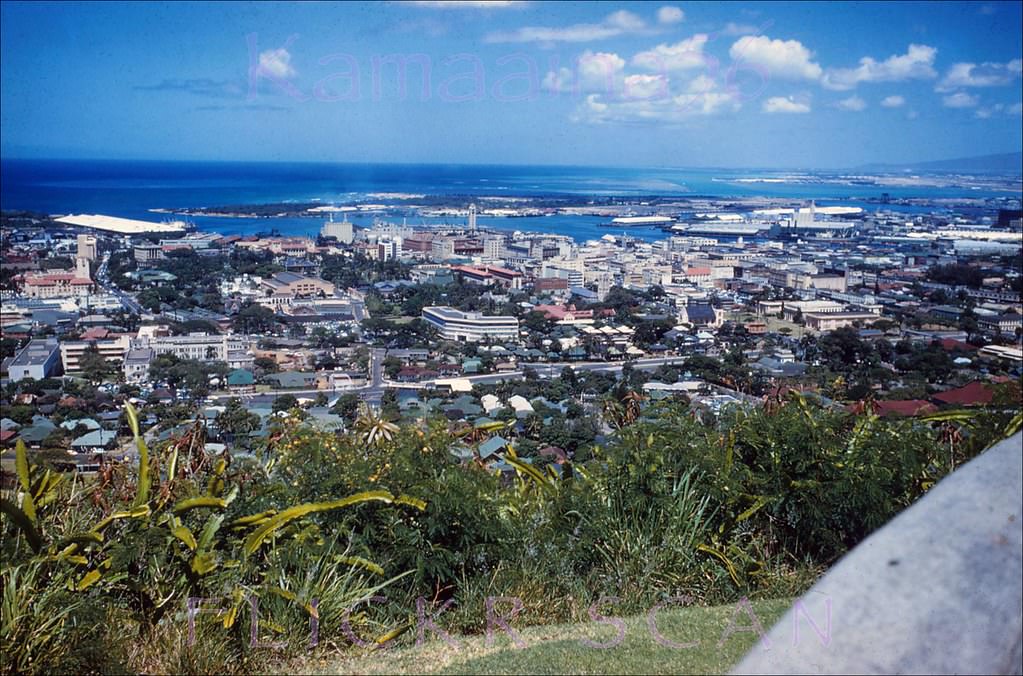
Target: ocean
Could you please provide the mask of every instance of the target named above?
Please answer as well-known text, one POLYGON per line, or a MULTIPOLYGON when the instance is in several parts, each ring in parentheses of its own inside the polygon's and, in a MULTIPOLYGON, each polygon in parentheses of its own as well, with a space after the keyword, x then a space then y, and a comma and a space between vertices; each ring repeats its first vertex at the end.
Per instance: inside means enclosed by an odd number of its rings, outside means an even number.
MULTIPOLYGON (((1019 191, 918 186, 879 187, 874 185, 812 183, 813 174, 788 171, 725 170, 668 168, 654 169, 538 166, 199 162, 56 160, 3 160, 0 164, 0 209, 31 210, 53 214, 94 213, 154 221, 166 218, 150 210, 317 200, 327 204, 344 204, 378 192, 463 196, 468 200, 489 196, 591 195, 596 196, 767 197, 815 200, 822 205, 866 205, 860 200, 879 197, 885 192, 894 198, 1019 198, 1019 191)), ((481 227, 562 234, 586 241, 608 233, 603 217, 558 215, 545 217, 478 218, 481 227)), ((315 218, 261 218, 191 217, 198 229, 230 234, 250 234, 275 230, 286 235, 314 235, 323 222, 315 218)), ((657 228, 629 228, 629 235, 648 241, 665 236, 657 228)), ((410 213, 387 217, 390 221, 407 218, 410 225, 441 223, 442 219, 425 219, 410 213)), ((375 216, 349 216, 356 225, 369 225, 375 216)), ((921 208, 901 207, 900 211, 917 212, 921 208)))

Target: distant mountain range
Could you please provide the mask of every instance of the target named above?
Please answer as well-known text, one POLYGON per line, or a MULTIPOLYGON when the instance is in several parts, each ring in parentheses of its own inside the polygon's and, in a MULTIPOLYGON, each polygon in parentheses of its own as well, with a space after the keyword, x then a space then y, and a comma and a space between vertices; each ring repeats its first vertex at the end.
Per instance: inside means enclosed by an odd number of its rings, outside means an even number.
POLYGON ((997 154, 944 160, 898 164, 885 164, 877 163, 859 166, 858 170, 881 172, 921 172, 987 174, 1023 174, 1023 152, 997 154))

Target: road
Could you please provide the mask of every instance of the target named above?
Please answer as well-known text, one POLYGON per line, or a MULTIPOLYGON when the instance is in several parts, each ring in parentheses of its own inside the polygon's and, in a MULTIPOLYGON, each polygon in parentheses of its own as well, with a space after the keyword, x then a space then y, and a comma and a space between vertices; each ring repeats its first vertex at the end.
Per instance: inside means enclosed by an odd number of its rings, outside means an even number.
MULTIPOLYGON (((414 384, 393 382, 383 378, 383 361, 386 351, 380 348, 373 348, 370 353, 369 371, 370 383, 361 387, 336 390, 302 389, 281 389, 249 394, 225 393, 212 394, 207 397, 213 402, 237 397, 250 404, 271 404, 276 397, 285 394, 311 398, 323 393, 331 396, 352 392, 372 407, 379 407, 384 391, 389 388, 419 389, 420 387, 436 385, 436 381, 432 380, 414 384)), ((600 362, 535 364, 529 365, 542 377, 552 378, 558 376, 566 366, 579 371, 593 371, 618 374, 627 363, 637 370, 652 370, 664 365, 682 364, 686 357, 659 357, 622 362, 600 362)), ((462 377, 472 384, 494 384, 502 381, 521 379, 524 375, 523 370, 504 373, 462 377)))
POLYGON ((126 308, 132 313, 139 315, 143 314, 144 308, 133 298, 128 294, 109 282, 108 273, 108 268, 109 254, 106 254, 97 271, 94 280, 98 286, 108 293, 117 297, 126 308))

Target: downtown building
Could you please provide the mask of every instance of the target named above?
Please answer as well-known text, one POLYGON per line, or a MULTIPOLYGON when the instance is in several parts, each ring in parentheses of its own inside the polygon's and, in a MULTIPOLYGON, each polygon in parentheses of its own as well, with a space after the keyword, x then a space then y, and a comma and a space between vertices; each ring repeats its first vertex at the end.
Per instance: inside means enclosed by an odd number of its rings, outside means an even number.
POLYGON ((519 325, 517 317, 501 316, 485 316, 479 313, 467 313, 448 306, 431 306, 423 308, 422 319, 436 328, 444 339, 463 342, 483 342, 491 340, 519 339, 519 325))

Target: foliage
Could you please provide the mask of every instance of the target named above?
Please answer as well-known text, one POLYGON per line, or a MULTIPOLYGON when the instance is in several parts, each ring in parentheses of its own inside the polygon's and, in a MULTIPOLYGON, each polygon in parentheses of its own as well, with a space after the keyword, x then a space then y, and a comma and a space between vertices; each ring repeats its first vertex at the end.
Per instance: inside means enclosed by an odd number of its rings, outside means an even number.
MULTIPOLYGON (((188 598, 198 597, 227 602, 222 622, 229 641, 243 651, 248 635, 238 620, 243 607, 253 595, 285 616, 292 605, 290 635, 305 635, 297 623, 318 615, 311 599, 333 603, 334 616, 387 585, 391 580, 375 581, 385 570, 368 559, 336 551, 339 539, 322 534, 309 516, 376 501, 419 510, 426 508, 422 501, 379 489, 325 502, 281 504, 251 514, 237 509, 241 486, 238 473, 229 471, 228 457, 210 458, 204 451, 205 430, 200 421, 155 455, 140 436, 135 410, 126 406, 137 446, 139 461, 137 474, 123 467, 105 466, 94 486, 75 485, 67 494, 65 477, 29 464, 24 446, 19 443, 16 455, 17 491, 3 498, 4 609, 2 642, 10 659, 32 671, 44 665, 62 667, 32 656, 47 649, 47 638, 61 633, 61 641, 72 636, 71 614, 87 610, 103 618, 113 613, 131 624, 143 638, 164 631, 188 598), (61 581, 58 586, 38 584, 39 578, 61 581), (308 563, 321 573, 309 579, 308 563), (60 597, 61 588, 72 594, 70 600, 60 597)), ((117 640, 92 634, 90 640, 117 640)))
POLYGON ((79 361, 80 369, 84 377, 92 384, 98 384, 117 372, 116 367, 108 360, 101 355, 94 341, 84 351, 79 361))
MULTIPOLYGON (((127 409, 139 455, 139 466, 105 465, 94 481, 70 480, 29 463, 23 447, 16 454, 16 489, 3 495, 3 646, 20 672, 55 664, 83 665, 80 670, 113 670, 111 659, 144 671, 261 671, 266 653, 248 648, 247 595, 259 598, 261 637, 284 641, 289 655, 301 648, 315 613, 322 643, 348 647, 342 622, 349 613, 357 635, 373 640, 407 629, 420 597, 431 607, 454 601, 443 622, 449 631, 482 631, 486 596, 519 596, 524 623, 573 621, 601 595, 620 597, 616 610, 626 615, 683 592, 703 604, 798 595, 827 566, 927 491, 940 478, 1019 424, 1018 388, 999 391, 992 407, 914 420, 879 419, 868 406, 856 414, 793 394, 756 408, 729 407, 718 416, 697 417, 684 401, 649 402, 624 383, 607 390, 605 428, 574 401, 566 412, 537 403, 535 414, 520 420, 513 415, 469 429, 434 418, 417 425, 396 422, 341 396, 334 410, 349 420, 346 432, 320 428, 294 415, 275 416, 267 440, 243 456, 208 455, 202 420, 154 451, 139 437, 134 409, 127 409), (187 597, 215 598, 224 612, 199 618, 196 645, 188 646, 179 629, 187 597), (510 442, 500 454, 504 471, 488 467, 472 454, 478 444, 497 433, 510 442), (559 461, 525 452, 549 444, 574 452, 559 461), (130 647, 137 638, 166 652, 130 647), (132 627, 117 637, 97 628, 132 627)), ((563 382, 527 381, 490 386, 500 396, 541 394, 556 402, 607 384, 600 375, 579 373, 563 382)), ((240 432, 255 423, 236 399, 218 419, 218 426, 240 432)))
POLYGON ((249 303, 241 308, 232 321, 232 327, 235 332, 251 335, 267 334, 271 333, 276 325, 274 311, 264 306, 253 303, 249 303))
POLYGON ((150 364, 149 371, 150 379, 154 382, 165 382, 169 386, 174 388, 185 387, 192 390, 193 394, 205 392, 208 387, 209 380, 214 377, 225 378, 229 371, 227 365, 222 362, 211 362, 179 358, 172 354, 164 354, 156 357, 150 364))

